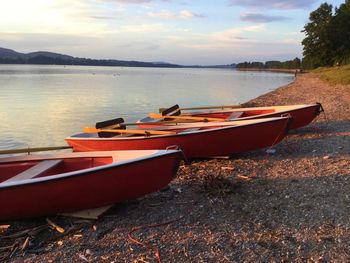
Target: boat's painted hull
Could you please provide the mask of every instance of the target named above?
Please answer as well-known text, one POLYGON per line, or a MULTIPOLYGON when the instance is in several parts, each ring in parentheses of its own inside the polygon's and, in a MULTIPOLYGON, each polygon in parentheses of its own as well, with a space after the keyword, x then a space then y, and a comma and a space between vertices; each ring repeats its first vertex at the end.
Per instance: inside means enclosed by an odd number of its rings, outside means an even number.
POLYGON ((1 205, 0 214, 0 220, 17 219, 55 214, 63 212, 71 212, 79 210, 103 206, 142 196, 149 193, 157 191, 167 186, 176 174, 181 156, 180 151, 169 151, 168 154, 128 163, 124 165, 104 167, 95 171, 80 172, 75 175, 61 178, 57 178, 50 180, 31 179, 33 182, 4 187, 0 187, 0 201, 1 205))
POLYGON ((66 138, 67 143, 72 146, 74 151, 115 150, 122 150, 161 149, 165 149, 172 146, 179 146, 183 151, 187 158, 222 156, 235 154, 267 147, 277 143, 283 139, 286 135, 289 118, 275 118, 271 120, 255 120, 253 124, 232 126, 222 128, 199 131, 184 134, 168 135, 145 137, 146 136, 131 138, 82 138, 78 135, 66 138))

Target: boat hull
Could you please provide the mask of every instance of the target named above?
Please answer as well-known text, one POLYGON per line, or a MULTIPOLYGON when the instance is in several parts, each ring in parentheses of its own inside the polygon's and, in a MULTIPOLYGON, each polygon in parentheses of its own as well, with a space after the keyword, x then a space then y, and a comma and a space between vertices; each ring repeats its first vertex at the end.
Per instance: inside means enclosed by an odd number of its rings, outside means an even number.
MULTIPOLYGON (((322 106, 319 102, 314 104, 304 105, 276 106, 266 107, 237 108, 233 109, 226 109, 207 111, 185 112, 180 116, 188 116, 208 118, 218 118, 225 119, 229 120, 233 113, 241 113, 239 117, 235 117, 235 119, 230 120, 245 120, 267 118, 285 116, 289 115, 292 118, 289 129, 297 129, 301 127, 305 126, 311 123, 323 110, 322 106)), ((162 125, 157 125, 147 124, 147 122, 151 123, 157 121, 151 118, 147 117, 138 122, 143 123, 138 126, 141 128, 145 128, 158 127, 162 125)), ((168 124, 164 120, 164 125, 168 124)))
POLYGON ((181 156, 180 151, 169 151, 170 153, 151 158, 128 163, 123 165, 102 167, 94 171, 80 172, 72 176, 55 178, 51 180, 33 179, 31 183, 15 184, 0 187, 0 199, 1 205, 0 216, 0 220, 18 219, 48 215, 66 212, 72 212, 80 210, 108 205, 139 197, 149 193, 157 191, 167 186, 176 174, 181 156))
POLYGON ((274 118, 271 120, 256 120, 251 124, 245 125, 229 126, 221 128, 194 132, 183 134, 170 135, 133 138, 82 138, 78 136, 73 136, 66 139, 67 143, 72 146, 74 151, 115 150, 133 150, 156 149, 166 149, 173 146, 179 147, 184 153, 187 158, 211 157, 216 156, 223 156, 250 151, 271 146, 277 143, 283 139, 287 133, 287 127, 290 119, 286 117, 282 118, 274 118))

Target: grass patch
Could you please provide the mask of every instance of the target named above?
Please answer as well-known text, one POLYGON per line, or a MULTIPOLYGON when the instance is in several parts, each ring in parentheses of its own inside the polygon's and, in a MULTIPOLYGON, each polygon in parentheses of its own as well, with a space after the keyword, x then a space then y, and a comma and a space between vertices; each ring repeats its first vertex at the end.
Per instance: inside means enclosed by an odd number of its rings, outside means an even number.
POLYGON ((222 197, 235 193, 235 191, 240 185, 239 183, 224 177, 220 174, 216 176, 214 175, 210 175, 210 174, 203 177, 201 188, 201 192, 208 194, 210 196, 222 197))
POLYGON ((313 72, 319 73, 321 78, 322 79, 332 84, 338 84, 349 85, 350 83, 350 65, 346 65, 344 66, 325 68, 319 68, 314 70, 313 72))

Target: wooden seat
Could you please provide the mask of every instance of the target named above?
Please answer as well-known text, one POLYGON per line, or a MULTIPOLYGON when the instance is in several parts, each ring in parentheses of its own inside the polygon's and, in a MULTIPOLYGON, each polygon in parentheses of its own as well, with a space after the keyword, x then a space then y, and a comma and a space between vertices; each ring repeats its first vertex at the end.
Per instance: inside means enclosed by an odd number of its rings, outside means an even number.
POLYGON ((182 133, 192 132, 195 131, 200 130, 200 128, 196 127, 192 128, 189 128, 182 131, 182 133))
POLYGON ((34 178, 42 174, 52 168, 53 168, 62 162, 62 160, 58 159, 54 160, 46 160, 42 161, 34 166, 20 173, 13 177, 12 177, 2 183, 7 182, 5 183, 10 182, 28 179, 34 178))
POLYGON ((243 114, 243 112, 232 112, 227 119, 233 119, 240 118, 243 114))

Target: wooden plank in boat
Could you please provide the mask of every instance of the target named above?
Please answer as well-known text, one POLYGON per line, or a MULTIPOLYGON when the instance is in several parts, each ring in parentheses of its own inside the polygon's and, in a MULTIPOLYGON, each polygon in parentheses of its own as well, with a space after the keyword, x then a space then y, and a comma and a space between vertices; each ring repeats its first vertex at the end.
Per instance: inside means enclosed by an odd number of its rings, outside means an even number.
POLYGON ((114 205, 109 205, 105 206, 97 208, 84 210, 79 211, 70 213, 64 213, 60 214, 60 215, 68 217, 82 218, 85 219, 97 219, 103 214, 110 209, 114 205))
POLYGON ((34 166, 20 173, 13 177, 12 177, 5 181, 3 182, 11 182, 28 179, 34 178, 42 174, 48 170, 55 167, 56 166, 62 162, 62 160, 58 159, 54 160, 48 160, 42 161, 34 166))
POLYGON ((228 118, 226 119, 235 119, 241 117, 243 114, 243 112, 232 112, 228 118))

